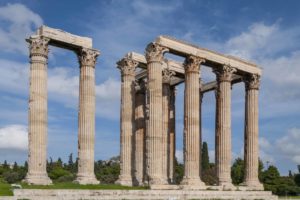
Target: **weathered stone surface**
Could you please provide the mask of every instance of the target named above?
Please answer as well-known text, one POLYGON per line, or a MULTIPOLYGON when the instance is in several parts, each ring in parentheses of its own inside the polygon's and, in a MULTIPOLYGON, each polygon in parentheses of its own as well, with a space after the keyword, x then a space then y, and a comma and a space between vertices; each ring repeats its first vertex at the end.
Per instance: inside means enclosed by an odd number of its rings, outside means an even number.
POLYGON ((96 59, 99 54, 98 50, 92 49, 92 40, 89 38, 77 36, 58 29, 42 26, 37 30, 37 34, 25 40, 29 43, 30 57, 30 83, 29 106, 29 147, 28 172, 24 181, 30 184, 45 185, 53 183, 48 177, 46 172, 47 148, 47 71, 48 45, 55 45, 67 49, 74 50, 78 55, 80 66, 80 89, 78 131, 78 156, 79 160, 78 165, 78 172, 76 182, 83 184, 98 184, 94 174, 94 161, 95 115, 95 71, 96 59))
POLYGON ((146 53, 148 76, 148 83, 147 90, 149 97, 149 116, 146 135, 146 152, 147 178, 150 185, 160 185, 167 184, 167 180, 162 177, 162 153, 162 142, 163 138, 162 133, 162 71, 163 53, 167 51, 166 49, 160 47, 159 45, 150 43, 147 47, 146 53))
POLYGON ((181 184, 183 188, 204 189, 205 184, 201 181, 200 176, 200 128, 199 124, 200 108, 200 95, 199 89, 200 87, 199 82, 200 64, 205 61, 201 58, 193 56, 190 56, 186 58, 185 64, 186 76, 184 96, 184 153, 184 175, 181 184))
POLYGON ((133 141, 133 133, 135 129, 134 126, 134 122, 135 114, 134 116, 135 100, 135 68, 138 63, 128 58, 124 58, 117 63, 122 75, 121 96, 121 128, 120 135, 121 133, 120 148, 120 174, 119 178, 115 183, 127 186, 133 186, 133 172, 134 174, 133 167, 134 169, 133 163, 134 153, 132 141, 133 141))
POLYGON ((204 63, 207 65, 213 67, 216 63, 220 65, 229 65, 235 68, 240 71, 252 74, 256 74, 261 75, 262 71, 260 68, 259 68, 254 64, 235 57, 231 56, 224 55, 210 50, 198 47, 194 45, 189 44, 183 41, 178 40, 168 36, 160 36, 156 38, 155 42, 166 48, 168 48, 170 52, 176 54, 176 55, 187 56, 191 55, 200 57, 204 58, 207 62, 204 63))
POLYGON ((245 105, 246 103, 245 110, 245 143, 244 147, 245 175, 245 179, 243 184, 250 190, 263 190, 263 185, 259 181, 258 176, 259 158, 258 153, 259 155, 258 134, 259 130, 258 123, 258 93, 260 81, 258 75, 251 75, 244 78, 245 84, 246 94, 245 105))
POLYGON ((175 110, 176 112, 175 105, 176 87, 174 86, 172 86, 170 90, 170 101, 169 105, 170 109, 169 118, 169 149, 168 147, 169 155, 169 168, 168 173, 169 183, 174 183, 175 181, 174 177, 175 173, 175 165, 176 141, 176 126, 175 128, 176 121, 175 110))
POLYGON ((231 83, 232 75, 235 71, 235 69, 229 66, 225 66, 220 67, 222 68, 215 69, 215 71, 218 83, 218 87, 216 91, 216 167, 217 171, 218 185, 222 187, 225 191, 233 188, 231 177, 231 83))
POLYGON ((87 37, 83 37, 75 35, 59 29, 56 29, 45 26, 41 26, 37 31, 37 35, 45 37, 50 39, 52 44, 66 47, 81 48, 92 48, 92 39, 87 37))
POLYGON ((134 161, 134 184, 139 186, 144 185, 146 169, 145 153, 146 121, 146 91, 145 84, 143 80, 142 80, 137 83, 136 89, 135 100, 135 130, 134 139, 135 145, 133 148, 135 152, 134 153, 135 156, 134 161))
POLYGON ((78 170, 77 177, 75 181, 81 184, 99 184, 99 182, 96 178, 94 172, 94 154, 95 132, 95 68, 96 60, 100 52, 89 49, 82 49, 78 55, 80 67, 79 109, 78 122, 78 170))
POLYGON ((31 184, 47 185, 53 183, 47 175, 46 167, 47 151, 47 95, 47 67, 48 49, 48 45, 49 39, 41 37, 36 37, 36 38, 28 40, 29 44, 30 54, 30 72, 29 105, 29 117, 28 121, 29 139, 28 164, 28 172, 26 176, 24 181, 31 184))
POLYGON ((238 200, 253 200, 257 199, 270 200, 278 200, 277 196, 272 195, 271 192, 265 191, 208 191, 186 190, 48 190, 30 189, 32 190, 24 189, 15 189, 14 192, 15 198, 22 199, 26 198, 32 200, 80 200, 84 199, 93 200, 104 200, 102 199, 117 200, 123 199, 138 200, 142 199, 149 200, 171 200, 169 199, 178 200, 198 199, 200 200, 227 199, 238 200))

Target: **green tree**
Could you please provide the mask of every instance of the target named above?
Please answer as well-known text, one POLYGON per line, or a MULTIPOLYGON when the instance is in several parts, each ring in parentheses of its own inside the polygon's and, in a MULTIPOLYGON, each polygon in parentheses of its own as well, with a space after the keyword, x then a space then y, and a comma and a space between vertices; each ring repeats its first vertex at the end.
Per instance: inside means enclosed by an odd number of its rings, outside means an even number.
POLYGON ((298 174, 296 174, 294 178, 295 184, 300 187, 300 173, 298 174))
POLYGON ((231 175, 233 184, 236 184, 237 185, 243 182, 244 178, 244 162, 241 158, 237 158, 234 162, 231 168, 231 175))
POLYGON ((5 169, 9 169, 9 166, 6 160, 5 160, 3 164, 3 168, 5 169))
POLYGON ((210 165, 209 162, 208 146, 206 142, 203 142, 201 156, 202 173, 207 170, 208 170, 210 165))
POLYGON ((17 162, 14 162, 13 169, 13 171, 18 171, 19 167, 18 169, 18 166, 17 162))
POLYGON ((202 177, 203 183, 204 181, 206 185, 215 185, 217 182, 216 170, 215 165, 214 163, 210 163, 209 166, 209 168, 203 172, 202 177))
POLYGON ((175 166, 174 179, 176 184, 178 184, 182 181, 184 173, 184 165, 178 162, 177 158, 175 156, 175 166))
POLYGON ((264 172, 263 179, 263 183, 272 184, 273 184, 273 183, 276 179, 280 177, 280 174, 277 168, 278 167, 273 166, 275 165, 270 165, 266 171, 264 172))
POLYGON ((57 163, 56 161, 56 166, 63 168, 63 163, 61 158, 58 158, 57 163))

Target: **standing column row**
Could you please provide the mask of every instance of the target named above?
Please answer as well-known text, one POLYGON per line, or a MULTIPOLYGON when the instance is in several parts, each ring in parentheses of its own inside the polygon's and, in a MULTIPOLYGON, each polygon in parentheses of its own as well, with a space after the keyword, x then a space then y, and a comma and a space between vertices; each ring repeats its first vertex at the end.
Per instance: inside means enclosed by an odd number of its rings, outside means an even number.
MULTIPOLYGON (((47 144, 47 69, 48 47, 49 39, 42 37, 33 37, 27 40, 30 44, 30 57, 31 61, 30 72, 30 83, 29 106, 29 147, 28 172, 25 181, 30 184, 47 185, 52 183, 47 175, 46 168, 47 152, 46 154, 47 144)), ((78 165, 78 172, 76 182, 83 184, 95 184, 99 183, 96 179, 94 173, 94 146, 95 124, 95 67, 96 59, 99 54, 99 52, 95 50, 82 48, 79 53, 80 71, 80 90, 78 132, 78 156, 79 160, 78 165)))

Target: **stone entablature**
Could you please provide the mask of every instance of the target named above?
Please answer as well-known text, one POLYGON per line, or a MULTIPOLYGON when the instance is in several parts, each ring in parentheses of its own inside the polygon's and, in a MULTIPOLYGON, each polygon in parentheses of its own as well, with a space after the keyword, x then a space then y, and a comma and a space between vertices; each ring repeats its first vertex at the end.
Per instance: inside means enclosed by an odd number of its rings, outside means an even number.
POLYGON ((87 37, 84 37, 72 34, 59 29, 56 29, 48 27, 44 25, 37 30, 36 35, 51 39, 51 45, 57 46, 70 49, 72 50, 75 49, 88 48, 92 48, 92 39, 87 37))

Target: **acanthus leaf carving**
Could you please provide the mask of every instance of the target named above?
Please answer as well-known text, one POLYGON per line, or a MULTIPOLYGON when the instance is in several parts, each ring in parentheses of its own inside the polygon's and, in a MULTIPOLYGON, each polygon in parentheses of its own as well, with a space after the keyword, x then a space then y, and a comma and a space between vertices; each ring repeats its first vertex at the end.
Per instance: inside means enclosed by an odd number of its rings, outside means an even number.
POLYGON ((190 55, 188 56, 187 56, 184 62, 184 66, 185 70, 187 73, 192 72, 200 73, 200 64, 204 62, 205 62, 205 58, 204 60, 203 58, 191 55, 190 55))
POLYGON ((260 76, 256 74, 250 74, 243 78, 247 90, 252 89, 256 89, 258 90, 260 86, 260 76))
POLYGON ((128 75, 133 76, 135 75, 135 69, 138 64, 139 63, 129 58, 126 57, 117 62, 118 68, 120 69, 122 76, 128 75))
POLYGON ((162 79, 163 83, 170 84, 172 78, 175 74, 175 72, 171 70, 168 69, 164 69, 162 72, 162 79))
POLYGON ((81 66, 90 66, 95 67, 97 58, 100 54, 99 51, 91 49, 86 48, 82 48, 79 52, 78 55, 78 59, 81 66))
POLYGON ((168 48, 162 46, 156 43, 151 43, 147 45, 145 55, 147 62, 162 62, 163 60, 164 53, 168 51, 168 48))
POLYGON ((233 67, 232 67, 229 65, 224 65, 220 68, 215 69, 212 71, 216 74, 217 78, 217 81, 220 82, 231 82, 232 80, 232 76, 237 70, 233 67))
POLYGON ((50 40, 50 39, 43 37, 32 37, 27 40, 29 43, 30 57, 33 56, 42 56, 47 58, 48 56, 49 51, 48 44, 50 40))

